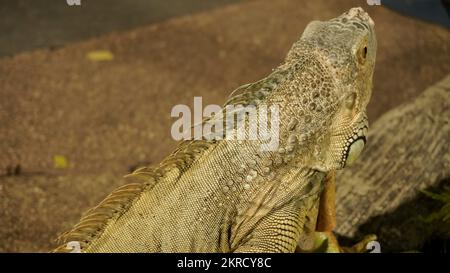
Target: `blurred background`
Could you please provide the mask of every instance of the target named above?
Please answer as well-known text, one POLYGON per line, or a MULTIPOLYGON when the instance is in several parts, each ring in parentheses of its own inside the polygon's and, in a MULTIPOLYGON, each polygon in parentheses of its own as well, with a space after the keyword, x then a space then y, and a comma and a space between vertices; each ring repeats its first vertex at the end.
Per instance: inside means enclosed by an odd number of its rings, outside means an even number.
POLYGON ((259 80, 277 66, 310 20, 328 20, 355 6, 363 7, 375 21, 378 41, 378 48, 373 97, 368 109, 369 119, 373 122, 385 112, 416 97, 427 87, 442 79, 450 72, 449 1, 387 1, 382 1, 209 0, 80 0, 81 5, 68 5, 67 0, 0 0, 0 252, 43 252, 51 249, 58 234, 75 224, 83 212, 96 204, 123 182, 119 178, 139 166, 156 164, 176 147, 176 142, 170 137, 171 109, 176 104, 193 105, 193 96, 202 96, 204 104, 223 104, 231 91, 243 84, 259 80))

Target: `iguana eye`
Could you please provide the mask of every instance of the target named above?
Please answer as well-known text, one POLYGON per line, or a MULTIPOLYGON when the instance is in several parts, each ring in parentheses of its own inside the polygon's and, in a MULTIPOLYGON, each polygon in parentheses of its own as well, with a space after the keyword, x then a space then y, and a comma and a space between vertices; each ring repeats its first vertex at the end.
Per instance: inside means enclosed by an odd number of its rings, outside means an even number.
POLYGON ((353 108, 355 104, 356 98, 356 93, 354 92, 349 93, 345 98, 345 101, 344 102, 345 106, 349 109, 353 109, 353 108))
POLYGON ((367 46, 362 46, 358 51, 357 55, 358 61, 361 65, 365 63, 368 51, 367 46))

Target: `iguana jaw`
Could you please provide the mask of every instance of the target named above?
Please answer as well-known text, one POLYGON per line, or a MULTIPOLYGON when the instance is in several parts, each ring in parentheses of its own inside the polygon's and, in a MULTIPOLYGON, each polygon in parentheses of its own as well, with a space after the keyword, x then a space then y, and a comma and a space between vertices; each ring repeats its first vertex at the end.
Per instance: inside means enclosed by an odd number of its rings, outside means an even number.
POLYGON ((357 138, 354 142, 351 143, 347 153, 346 152, 346 157, 345 166, 350 166, 354 163, 361 153, 365 145, 366 140, 365 136, 357 138))

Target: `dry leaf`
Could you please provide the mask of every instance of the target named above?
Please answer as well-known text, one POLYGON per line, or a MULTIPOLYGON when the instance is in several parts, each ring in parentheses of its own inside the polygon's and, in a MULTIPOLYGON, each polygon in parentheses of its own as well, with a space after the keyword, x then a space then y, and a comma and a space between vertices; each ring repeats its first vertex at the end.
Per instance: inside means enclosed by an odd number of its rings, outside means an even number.
POLYGON ((99 50, 95 51, 92 51, 87 54, 87 58, 92 61, 98 62, 105 61, 110 61, 114 59, 114 57, 113 53, 108 50, 99 50))

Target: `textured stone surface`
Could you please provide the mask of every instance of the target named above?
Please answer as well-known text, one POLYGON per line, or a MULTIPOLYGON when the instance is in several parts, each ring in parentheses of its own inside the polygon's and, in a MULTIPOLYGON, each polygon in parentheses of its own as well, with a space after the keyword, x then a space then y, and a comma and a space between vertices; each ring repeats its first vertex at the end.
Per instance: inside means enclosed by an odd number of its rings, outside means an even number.
POLYGON ((395 251, 420 250, 438 229, 420 220, 420 216, 425 217, 432 212, 438 210, 439 206, 419 191, 434 189, 450 184, 444 181, 450 177, 450 74, 445 79, 429 88, 417 98, 388 112, 378 119, 369 131, 368 144, 364 153, 356 164, 350 168, 342 170, 337 178, 338 187, 337 196, 337 232, 347 237, 360 237, 371 232, 377 235, 384 251, 395 251))

